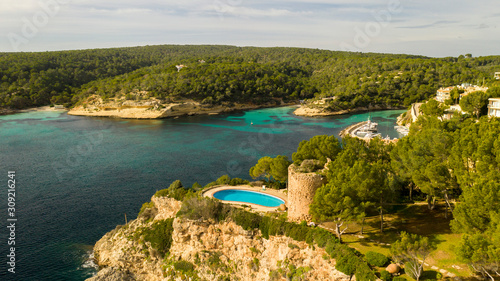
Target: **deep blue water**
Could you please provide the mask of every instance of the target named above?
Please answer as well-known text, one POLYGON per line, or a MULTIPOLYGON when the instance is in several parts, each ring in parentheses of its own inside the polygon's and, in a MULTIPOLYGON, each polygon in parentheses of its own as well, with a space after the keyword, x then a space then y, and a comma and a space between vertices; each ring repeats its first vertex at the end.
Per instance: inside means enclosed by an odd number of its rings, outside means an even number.
POLYGON ((284 201, 278 198, 264 194, 250 191, 238 190, 234 190, 228 189, 230 190, 224 190, 216 192, 213 196, 218 199, 223 200, 230 201, 245 202, 249 203, 256 204, 268 207, 277 207, 281 204, 284 204, 284 201))
MULTIPOLYGON (((129 220, 135 218, 142 204, 148 201, 155 191, 168 187, 173 180, 180 179, 185 186, 190 186, 196 181, 203 185, 216 179, 223 174, 249 179, 248 171, 261 156, 291 155, 296 149, 300 141, 321 134, 338 135, 341 129, 351 124, 366 120, 369 113, 322 118, 307 118, 297 117, 292 114, 293 108, 287 107, 249 111, 217 116, 197 116, 174 119, 156 120, 126 120, 69 116, 63 112, 34 112, 0 116, 0 194, 1 228, 0 249, 1 263, 0 280, 82 280, 92 275, 95 270, 84 265, 95 242, 107 232, 124 223, 126 213, 129 220), (16 172, 16 260, 15 275, 7 272, 8 237, 7 220, 7 198, 8 170, 16 172)), ((379 130, 383 136, 397 137, 393 127, 397 116, 404 111, 371 112, 372 120, 379 123, 379 130)))

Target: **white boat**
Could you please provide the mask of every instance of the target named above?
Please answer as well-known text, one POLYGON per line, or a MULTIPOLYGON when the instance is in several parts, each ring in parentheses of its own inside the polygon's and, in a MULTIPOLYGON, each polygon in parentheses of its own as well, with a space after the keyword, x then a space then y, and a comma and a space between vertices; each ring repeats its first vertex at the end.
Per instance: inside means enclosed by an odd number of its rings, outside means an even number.
POLYGON ((357 130, 355 131, 355 135, 361 138, 369 138, 378 137, 381 135, 377 133, 378 129, 378 123, 374 122, 371 121, 369 117, 368 120, 363 126, 362 126, 357 130))
POLYGON ((394 126, 394 129, 399 133, 404 136, 407 136, 409 133, 409 128, 405 126, 394 126))

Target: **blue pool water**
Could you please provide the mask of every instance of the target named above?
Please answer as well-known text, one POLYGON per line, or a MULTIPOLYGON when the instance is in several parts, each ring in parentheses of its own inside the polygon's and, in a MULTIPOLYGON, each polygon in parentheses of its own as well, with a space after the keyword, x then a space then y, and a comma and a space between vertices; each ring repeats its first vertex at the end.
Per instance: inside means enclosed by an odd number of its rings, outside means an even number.
POLYGON ((220 200, 241 202, 250 203, 264 206, 269 207, 277 207, 281 204, 284 204, 285 202, 279 198, 262 193, 250 191, 229 189, 228 190, 224 190, 217 192, 212 196, 220 200))

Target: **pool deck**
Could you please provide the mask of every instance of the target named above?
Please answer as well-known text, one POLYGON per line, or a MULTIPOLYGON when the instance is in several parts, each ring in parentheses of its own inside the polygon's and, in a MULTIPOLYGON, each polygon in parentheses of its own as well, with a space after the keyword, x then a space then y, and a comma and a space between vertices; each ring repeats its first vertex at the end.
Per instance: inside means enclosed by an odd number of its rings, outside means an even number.
MULTIPOLYGON (((263 193, 277 197, 284 201, 286 206, 288 206, 287 195, 282 191, 271 189, 266 189, 264 190, 260 187, 254 187, 247 185, 232 186, 226 185, 221 186, 216 186, 203 192, 203 196, 208 197, 214 198, 213 196, 216 192, 229 189, 250 191, 263 193)), ((263 212, 276 211, 279 207, 268 207, 256 204, 244 202, 230 201, 220 200, 226 203, 233 205, 245 205, 250 206, 254 210, 259 212, 263 212)))

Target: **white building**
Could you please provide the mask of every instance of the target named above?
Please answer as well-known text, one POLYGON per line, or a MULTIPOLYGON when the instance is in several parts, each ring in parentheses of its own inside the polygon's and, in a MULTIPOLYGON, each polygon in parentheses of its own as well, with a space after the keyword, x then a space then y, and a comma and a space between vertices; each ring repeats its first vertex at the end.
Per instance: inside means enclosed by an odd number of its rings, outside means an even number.
POLYGON ((461 98, 467 95, 472 92, 479 91, 484 91, 488 90, 488 87, 484 87, 473 85, 467 83, 463 83, 463 84, 455 86, 447 87, 443 87, 438 89, 436 95, 436 100, 442 103, 446 100, 450 98, 450 92, 455 88, 464 92, 460 94, 460 98, 461 98))
POLYGON ((488 116, 491 117, 500 117, 500 98, 491 98, 489 99, 488 112, 488 116))
POLYGON ((450 98, 450 94, 451 90, 453 90, 454 87, 442 87, 437 90, 436 96, 436 100, 439 102, 444 103, 445 101, 446 100, 450 98))

